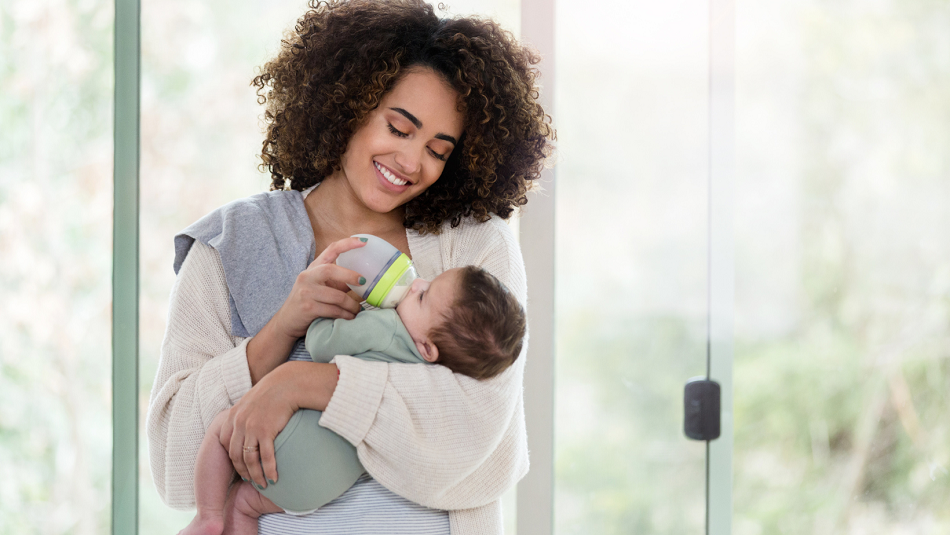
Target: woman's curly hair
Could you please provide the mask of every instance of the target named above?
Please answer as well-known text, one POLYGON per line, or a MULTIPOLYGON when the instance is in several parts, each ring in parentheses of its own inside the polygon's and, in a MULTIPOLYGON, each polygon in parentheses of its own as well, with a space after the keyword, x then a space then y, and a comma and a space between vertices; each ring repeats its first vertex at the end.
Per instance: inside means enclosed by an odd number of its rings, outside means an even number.
POLYGON ((281 188, 289 178, 293 189, 302 190, 318 183, 338 168, 350 138, 384 96, 410 68, 424 66, 432 69, 460 94, 464 133, 448 160, 439 180, 405 205, 405 227, 436 234, 445 220, 456 226, 467 216, 483 222, 493 213, 507 220, 515 206, 524 205, 530 182, 539 178, 556 134, 538 100, 539 94, 536 86, 538 54, 518 44, 514 37, 494 22, 473 17, 439 19, 431 6, 419 0, 389 0, 311 1, 308 10, 284 39, 278 56, 265 64, 252 82, 261 104, 265 104, 266 138, 263 143, 261 168, 271 171, 271 189, 281 188))

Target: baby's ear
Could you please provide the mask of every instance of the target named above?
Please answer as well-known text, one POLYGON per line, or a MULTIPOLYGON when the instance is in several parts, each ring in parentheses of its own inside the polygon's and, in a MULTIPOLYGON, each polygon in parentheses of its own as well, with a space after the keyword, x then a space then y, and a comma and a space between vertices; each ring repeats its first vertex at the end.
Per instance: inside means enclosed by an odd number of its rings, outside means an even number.
POLYGON ((438 349, 429 337, 427 337, 422 340, 415 342, 418 350, 424 359, 428 362, 436 362, 438 359, 438 349))

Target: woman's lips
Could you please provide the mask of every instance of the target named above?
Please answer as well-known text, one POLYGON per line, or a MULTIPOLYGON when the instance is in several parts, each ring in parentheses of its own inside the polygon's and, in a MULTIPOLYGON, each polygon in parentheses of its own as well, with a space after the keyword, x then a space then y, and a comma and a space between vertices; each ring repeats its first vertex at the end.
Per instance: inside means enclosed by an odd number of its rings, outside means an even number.
POLYGON ((406 190, 409 186, 413 185, 409 181, 399 178, 394 172, 382 165, 374 161, 373 163, 379 182, 387 189, 391 191, 400 193, 406 190))

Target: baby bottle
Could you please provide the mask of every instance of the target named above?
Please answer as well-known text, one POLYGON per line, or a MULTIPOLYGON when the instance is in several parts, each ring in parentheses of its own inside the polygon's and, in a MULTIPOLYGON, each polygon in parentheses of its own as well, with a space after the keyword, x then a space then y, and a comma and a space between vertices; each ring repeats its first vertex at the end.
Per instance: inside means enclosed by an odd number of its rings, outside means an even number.
POLYGON ((365 246, 341 253, 336 260, 336 264, 354 271, 366 278, 366 285, 347 285, 371 305, 381 308, 394 308, 406 294, 411 284, 418 277, 410 258, 382 238, 367 234, 357 234, 352 237, 367 238, 365 246))

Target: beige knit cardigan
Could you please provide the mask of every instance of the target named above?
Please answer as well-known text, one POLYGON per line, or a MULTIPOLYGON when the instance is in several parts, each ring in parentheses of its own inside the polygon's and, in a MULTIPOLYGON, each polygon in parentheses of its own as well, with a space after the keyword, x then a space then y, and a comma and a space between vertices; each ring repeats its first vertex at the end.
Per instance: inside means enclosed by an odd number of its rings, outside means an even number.
MULTIPOLYGON (((452 535, 493 535, 503 533, 500 496, 527 473, 528 461, 522 392, 525 352, 508 371, 482 382, 452 372, 441 366, 372 362, 341 355, 334 360, 340 370, 340 380, 320 422, 356 446, 361 463, 378 482, 395 493, 424 506, 448 510, 452 535)), ((232 336, 228 291, 220 258, 214 248, 195 242, 183 263, 172 290, 166 332, 149 405, 147 431, 151 472, 160 496, 167 505, 177 509, 194 508, 194 462, 205 431, 215 415, 233 405, 251 386, 246 354, 247 339, 232 336)), ((500 279, 523 305, 526 301, 525 273, 521 252, 508 225, 496 217, 485 223, 466 220, 456 229, 444 224, 441 235, 423 235, 407 230, 410 253, 420 276, 430 280, 447 269, 469 265, 479 265, 500 279)))

